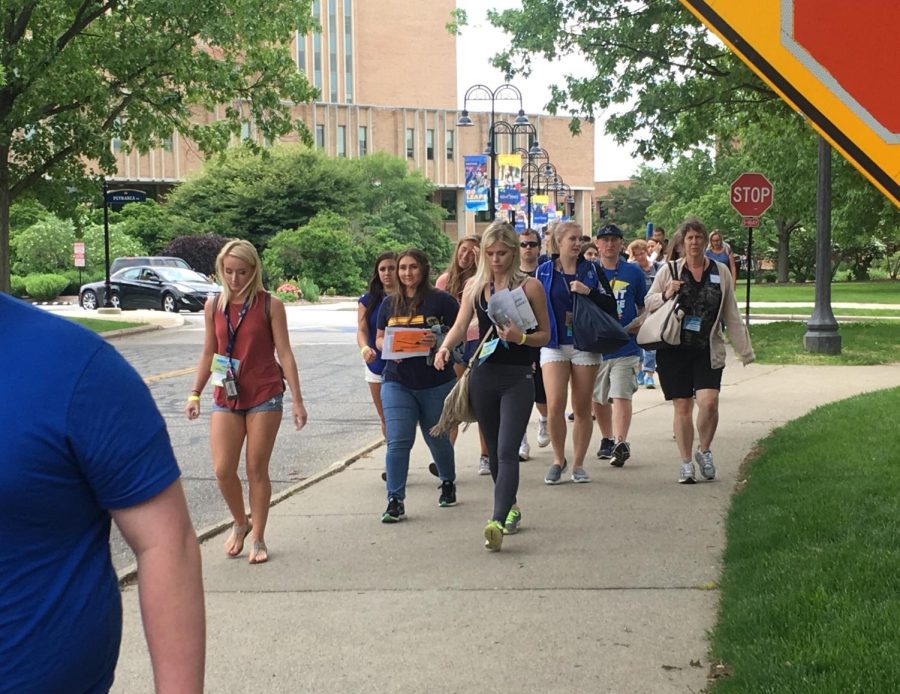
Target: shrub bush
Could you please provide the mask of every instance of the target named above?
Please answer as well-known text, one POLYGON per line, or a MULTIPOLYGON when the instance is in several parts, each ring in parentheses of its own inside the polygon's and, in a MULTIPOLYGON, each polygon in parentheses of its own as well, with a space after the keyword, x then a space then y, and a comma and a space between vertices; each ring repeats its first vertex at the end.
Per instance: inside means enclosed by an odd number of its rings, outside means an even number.
POLYGON ((20 298, 26 296, 25 278, 18 275, 10 275, 10 291, 11 295, 20 298))
POLYGON ((218 234, 199 234, 197 235, 181 236, 174 239, 160 251, 159 255, 180 257, 186 261, 197 271, 208 276, 215 273, 215 261, 223 246, 227 243, 228 239, 218 234))
POLYGON ((301 278, 297 283, 302 293, 303 298, 310 302, 318 302, 320 298, 320 290, 317 284, 313 280, 306 278, 301 278))
POLYGON ((49 300, 57 297, 64 288, 69 284, 69 280, 65 276, 54 274, 33 274, 25 277, 25 288, 28 295, 34 299, 39 300, 49 300))
POLYGON ((46 217, 19 232, 11 243, 14 250, 15 259, 12 270, 22 276, 44 273, 51 273, 71 266, 72 260, 73 242, 75 238, 74 224, 69 220, 64 220, 53 217, 46 217))
POLYGON ((62 295, 78 295, 80 291, 80 287, 84 284, 105 279, 105 269, 97 269, 92 271, 82 270, 81 272, 76 268, 70 268, 59 274, 67 278, 68 284, 61 292, 62 295))
POLYGON ((299 300, 299 294, 292 292, 288 292, 276 290, 273 295, 279 299, 284 303, 291 303, 295 302, 299 300))

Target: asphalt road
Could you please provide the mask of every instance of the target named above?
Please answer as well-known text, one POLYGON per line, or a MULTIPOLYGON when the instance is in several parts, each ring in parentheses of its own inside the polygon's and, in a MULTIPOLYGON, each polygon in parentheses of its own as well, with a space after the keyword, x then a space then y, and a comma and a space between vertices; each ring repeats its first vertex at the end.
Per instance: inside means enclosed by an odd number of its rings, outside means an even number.
MULTIPOLYGON (((290 421, 290 393, 285 396, 285 417, 274 448, 270 468, 274 494, 325 468, 381 436, 380 427, 365 383, 355 339, 356 305, 344 303, 313 307, 288 307, 289 334, 300 371, 302 390, 309 414, 309 422, 301 432, 296 432, 290 421)), ((203 340, 202 317, 187 314, 184 327, 113 339, 112 344, 144 378, 164 376, 148 385, 166 421, 175 453, 182 471, 182 479, 195 528, 200 529, 227 518, 227 510, 220 496, 212 470, 208 444, 210 391, 204 392, 200 419, 190 423, 183 414, 184 402, 193 382, 193 373, 176 373, 195 366, 203 340)), ((114 564, 118 570, 134 561, 131 552, 114 528, 111 540, 114 564)), ((242 460, 239 476, 246 482, 242 460)))

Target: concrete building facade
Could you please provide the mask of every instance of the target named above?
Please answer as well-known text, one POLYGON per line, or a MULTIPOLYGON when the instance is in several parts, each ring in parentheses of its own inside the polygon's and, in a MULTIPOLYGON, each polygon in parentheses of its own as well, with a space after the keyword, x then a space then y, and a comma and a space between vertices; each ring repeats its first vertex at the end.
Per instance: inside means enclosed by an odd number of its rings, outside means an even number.
MULTIPOLYGON (((317 147, 332 156, 360 157, 379 150, 406 159, 410 168, 418 170, 436 186, 434 201, 447 209, 446 233, 455 239, 482 229, 487 223, 487 213, 474 214, 465 210, 464 155, 484 153, 489 138, 490 114, 471 110, 486 105, 482 102, 468 104, 472 127, 459 127, 456 39, 444 28, 455 6, 454 0, 431 0, 426 4, 413 0, 316 0, 311 7, 322 31, 296 36, 291 47, 298 67, 319 91, 320 101, 292 106, 293 116, 307 124, 317 147)), ((589 227, 591 220, 591 200, 594 187, 593 124, 583 120, 579 136, 570 134, 569 118, 529 115, 540 146, 547 151, 561 178, 572 188, 575 218, 589 227)), ((115 140, 111 145, 117 156, 118 173, 110 179, 120 186, 133 186, 159 195, 201 167, 204 161, 196 145, 175 133, 165 146, 145 154, 125 153, 115 140)), ((497 100, 495 119, 512 122, 520 105, 497 100)), ((527 148, 530 142, 510 142, 510 136, 496 137, 497 153, 508 152, 514 146, 527 148)), ((265 144, 248 119, 240 136, 265 144)), ((198 115, 198 120, 216 121, 224 112, 224 105, 210 113, 198 115)))

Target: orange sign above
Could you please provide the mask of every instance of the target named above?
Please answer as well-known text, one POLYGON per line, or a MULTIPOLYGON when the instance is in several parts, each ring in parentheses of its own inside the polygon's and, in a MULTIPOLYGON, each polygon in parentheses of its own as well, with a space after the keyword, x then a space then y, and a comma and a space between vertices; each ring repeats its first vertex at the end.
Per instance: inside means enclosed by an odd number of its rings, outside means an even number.
POLYGON ((860 3, 835 0, 680 0, 684 5, 721 39, 789 104, 805 115, 816 130, 822 135, 896 204, 900 207, 900 61, 897 57, 896 41, 900 33, 900 3, 895 0, 866 0, 860 3))

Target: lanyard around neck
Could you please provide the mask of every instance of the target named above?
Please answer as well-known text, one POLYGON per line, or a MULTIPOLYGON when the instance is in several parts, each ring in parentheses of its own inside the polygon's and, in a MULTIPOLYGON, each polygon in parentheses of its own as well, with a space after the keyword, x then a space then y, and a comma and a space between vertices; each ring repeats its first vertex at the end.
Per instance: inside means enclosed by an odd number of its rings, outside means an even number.
POLYGON ((230 360, 235 343, 237 333, 242 324, 249 307, 250 299, 248 296, 240 310, 236 326, 232 326, 229 311, 228 303, 223 310, 225 317, 229 339, 225 353, 230 360))

